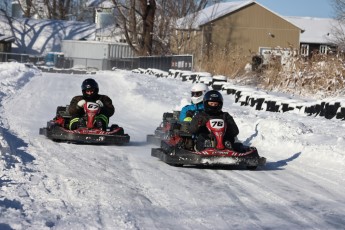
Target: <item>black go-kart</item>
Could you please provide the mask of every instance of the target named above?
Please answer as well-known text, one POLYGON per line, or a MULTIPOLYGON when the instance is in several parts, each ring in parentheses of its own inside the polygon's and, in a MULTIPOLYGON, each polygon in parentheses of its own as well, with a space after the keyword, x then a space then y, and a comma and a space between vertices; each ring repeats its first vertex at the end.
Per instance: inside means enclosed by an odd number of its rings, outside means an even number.
POLYGON ((196 147, 196 138, 192 134, 188 132, 188 128, 189 122, 184 122, 180 123, 180 127, 176 126, 175 130, 170 130, 170 134, 167 138, 161 139, 160 148, 153 148, 151 151, 151 156, 159 158, 162 161, 170 165, 175 166, 193 165, 196 166, 200 165, 211 166, 217 165, 218 166, 225 166, 234 165, 243 166, 250 170, 254 170, 259 166, 263 166, 266 162, 266 158, 260 157, 256 148, 254 147, 246 146, 241 143, 237 143, 233 144, 232 148, 226 148, 223 143, 223 138, 226 128, 226 126, 223 119, 212 119, 207 122, 207 127, 210 132, 211 139, 210 141, 211 145, 207 146, 202 150, 198 151, 196 147))
POLYGON ((86 120, 86 127, 80 127, 75 130, 70 130, 68 127, 72 116, 68 113, 68 106, 58 106, 57 109, 55 118, 47 122, 47 127, 41 128, 40 127, 39 134, 43 135, 52 140, 58 142, 64 142, 82 144, 89 144, 112 145, 122 145, 130 142, 130 136, 127 134, 125 134, 123 128, 118 126, 119 125, 114 124, 104 130, 100 128, 94 127, 94 120, 100 109, 98 104, 92 102, 88 102, 84 104, 84 108, 86 116, 84 119, 86 120))
POLYGON ((180 111, 174 111, 171 113, 172 112, 167 112, 163 114, 163 118, 161 124, 155 129, 154 134, 151 134, 147 135, 147 142, 155 145, 160 146, 161 142, 161 140, 165 140, 169 138, 174 135, 174 131, 176 127, 180 127, 181 122, 179 122, 179 117, 180 111))

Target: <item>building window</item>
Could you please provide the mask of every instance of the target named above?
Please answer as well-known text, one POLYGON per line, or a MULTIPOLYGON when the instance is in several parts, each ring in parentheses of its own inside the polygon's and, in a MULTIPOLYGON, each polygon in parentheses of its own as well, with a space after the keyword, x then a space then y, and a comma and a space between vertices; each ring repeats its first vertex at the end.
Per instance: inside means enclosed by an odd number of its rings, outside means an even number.
POLYGON ((328 48, 328 46, 326 45, 320 45, 319 52, 321 54, 327 54, 328 48))
POLYGON ((309 54, 309 45, 307 44, 302 44, 301 47, 300 52, 302 56, 308 56, 309 54))

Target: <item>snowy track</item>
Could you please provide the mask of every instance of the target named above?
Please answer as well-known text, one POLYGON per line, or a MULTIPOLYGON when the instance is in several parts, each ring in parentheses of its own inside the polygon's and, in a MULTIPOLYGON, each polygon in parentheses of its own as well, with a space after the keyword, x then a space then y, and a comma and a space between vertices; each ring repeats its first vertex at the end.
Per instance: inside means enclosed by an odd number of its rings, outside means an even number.
POLYGON ((240 129, 240 141, 257 146, 260 154, 268 159, 267 166, 256 171, 243 170, 239 168, 172 167, 150 156, 152 146, 145 143, 146 135, 152 133, 161 120, 163 112, 179 109, 189 96, 190 83, 184 83, 175 79, 157 79, 151 76, 137 75, 122 71, 116 72, 102 72, 89 76, 45 74, 33 78, 21 88, 1 100, 2 141, 9 144, 11 148, 1 147, 3 175, 0 179, 1 190, 0 201, 0 228, 9 229, 212 229, 340 229, 345 227, 345 207, 339 204, 345 203, 344 173, 344 123, 340 121, 326 120, 289 114, 275 114, 257 111, 233 103, 232 97, 225 96, 225 110, 233 114, 240 129), (115 116, 111 118, 111 123, 118 123, 131 137, 131 143, 126 146, 96 146, 55 143, 38 134, 38 129, 54 116, 56 107, 68 104, 71 97, 80 92, 80 83, 87 77, 94 77, 100 85, 100 92, 109 95, 113 100, 116 110, 115 116))

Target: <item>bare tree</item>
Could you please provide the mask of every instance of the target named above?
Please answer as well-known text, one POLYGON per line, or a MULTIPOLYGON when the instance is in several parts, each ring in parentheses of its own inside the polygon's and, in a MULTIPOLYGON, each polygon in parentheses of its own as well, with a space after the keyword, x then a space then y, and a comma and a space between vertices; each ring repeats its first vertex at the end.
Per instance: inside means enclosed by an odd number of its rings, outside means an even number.
MULTIPOLYGON (((172 54, 170 45, 173 39, 174 44, 179 44, 183 43, 186 38, 181 37, 174 32, 178 19, 182 18, 188 15, 192 15, 196 12, 204 8, 211 1, 205 0, 181 0, 169 1, 160 0, 158 3, 156 21, 155 25, 154 40, 154 48, 157 53, 164 54, 172 54)), ((190 27, 187 29, 190 30, 190 27)))
POLYGON ((341 21, 345 21, 345 0, 332 0, 332 5, 334 10, 335 16, 336 19, 341 21))
POLYGON ((173 33, 178 19, 194 13, 206 7, 206 5, 218 2, 220 0, 176 0, 172 1, 162 0, 112 0, 119 14, 117 17, 117 23, 122 29, 128 43, 138 55, 161 55, 170 54, 170 42, 173 37, 174 33, 173 33))
POLYGON ((18 3, 23 12, 24 17, 30 18, 35 17, 42 19, 70 20, 72 18, 79 20, 84 20, 86 15, 90 14, 87 9, 86 4, 87 0, 18 0, 18 3))
POLYGON ((31 0, 27 0, 25 1, 26 5, 25 9, 23 10, 24 14, 24 17, 30 17, 32 12, 33 5, 31 0))
POLYGON ((47 18, 51 19, 55 19, 64 20, 68 19, 68 16, 70 8, 71 0, 44 0, 44 5, 46 6, 47 10, 47 18))
POLYGON ((72 0, 71 3, 69 13, 69 20, 82 21, 88 22, 92 23, 95 22, 95 12, 93 8, 89 8, 88 5, 88 0, 72 0))
POLYGON ((344 51, 345 49, 345 0, 332 0, 333 7, 335 15, 336 22, 332 27, 332 37, 331 42, 335 43, 340 51, 344 51))
POLYGON ((128 44, 130 45, 136 54, 143 56, 147 56, 152 55, 152 47, 153 39, 154 23, 156 8, 156 0, 126 0, 128 1, 112 0, 116 8, 118 13, 117 18, 120 28, 122 28, 128 44))
MULTIPOLYGON (((178 43, 183 43, 186 38, 180 38, 173 33, 178 19, 194 13, 206 7, 206 5, 213 4, 221 0, 176 0, 172 1, 164 0, 112 0, 116 9, 116 23, 122 30, 127 42, 132 48, 136 54, 143 56, 152 55, 160 55, 171 54, 170 47, 171 39, 175 39, 178 43)), ((34 16, 43 19, 49 19, 70 20, 72 15, 72 20, 85 20, 87 14, 90 15, 86 8, 86 4, 87 0, 18 0, 25 16, 29 18, 34 16)))

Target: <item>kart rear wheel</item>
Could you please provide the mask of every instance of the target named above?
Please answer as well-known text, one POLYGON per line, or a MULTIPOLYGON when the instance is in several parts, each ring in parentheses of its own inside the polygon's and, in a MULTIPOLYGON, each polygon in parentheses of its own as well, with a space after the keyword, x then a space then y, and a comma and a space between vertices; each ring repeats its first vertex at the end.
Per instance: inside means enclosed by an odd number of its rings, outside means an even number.
POLYGON ((183 164, 178 164, 168 163, 168 165, 176 167, 183 167, 183 164))
POLYGON ((247 169, 250 170, 256 170, 257 168, 257 166, 247 166, 247 169))

